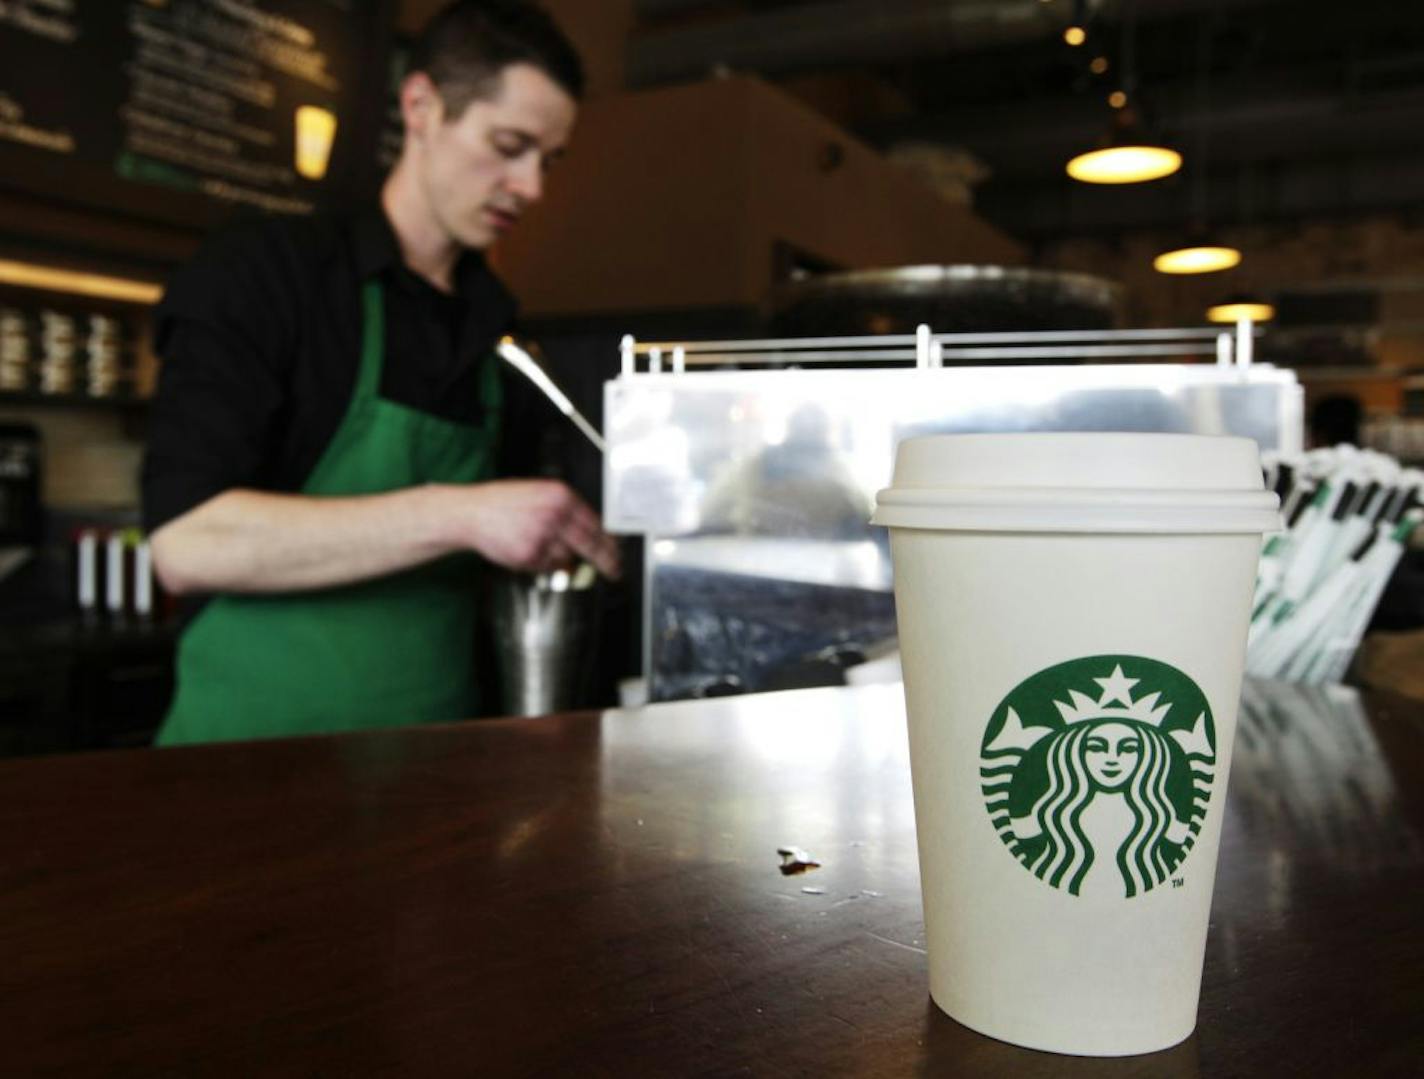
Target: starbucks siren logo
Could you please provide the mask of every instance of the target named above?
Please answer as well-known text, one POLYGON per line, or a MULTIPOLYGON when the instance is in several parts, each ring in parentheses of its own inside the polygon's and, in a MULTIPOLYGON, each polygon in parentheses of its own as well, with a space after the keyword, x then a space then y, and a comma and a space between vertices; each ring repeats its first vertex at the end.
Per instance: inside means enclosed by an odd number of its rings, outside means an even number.
POLYGON ((1216 765, 1215 725, 1205 695, 1187 675, 1166 664, 1138 656, 1110 655, 1079 659, 1054 666, 1023 681, 992 713, 980 751, 982 788, 991 821, 1010 852, 1036 877, 1073 895, 1137 896, 1165 883, 1196 843, 1209 801, 1216 765))

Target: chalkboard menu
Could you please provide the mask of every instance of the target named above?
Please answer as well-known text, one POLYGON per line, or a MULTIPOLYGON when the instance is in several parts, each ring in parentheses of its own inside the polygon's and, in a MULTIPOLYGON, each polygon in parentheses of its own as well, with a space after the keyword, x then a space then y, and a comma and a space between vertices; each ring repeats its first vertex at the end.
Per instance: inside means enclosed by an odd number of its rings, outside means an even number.
POLYGON ((385 102, 391 4, 378 0, 0 0, 0 186, 155 220, 204 227, 240 208, 299 215, 370 189, 385 102))

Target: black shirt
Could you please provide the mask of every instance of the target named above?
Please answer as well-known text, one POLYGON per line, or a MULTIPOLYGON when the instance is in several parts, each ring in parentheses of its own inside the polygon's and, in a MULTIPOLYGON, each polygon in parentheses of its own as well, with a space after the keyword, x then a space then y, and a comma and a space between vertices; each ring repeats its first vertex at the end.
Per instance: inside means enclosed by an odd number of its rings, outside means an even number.
MULTIPOLYGON (((459 422, 480 422, 479 373, 494 344, 512 325, 517 306, 478 252, 467 252, 456 265, 454 294, 444 294, 404 266, 393 231, 378 207, 355 216, 268 220, 216 235, 171 281, 155 318, 155 347, 162 360, 143 470, 144 525, 150 531, 225 490, 239 486, 287 493, 300 490, 345 416, 359 366, 362 329, 361 285, 375 276, 384 284, 386 351, 380 393, 388 400, 459 422)), ((499 474, 528 476, 537 470, 538 434, 558 413, 520 376, 501 363, 505 402, 499 474)))

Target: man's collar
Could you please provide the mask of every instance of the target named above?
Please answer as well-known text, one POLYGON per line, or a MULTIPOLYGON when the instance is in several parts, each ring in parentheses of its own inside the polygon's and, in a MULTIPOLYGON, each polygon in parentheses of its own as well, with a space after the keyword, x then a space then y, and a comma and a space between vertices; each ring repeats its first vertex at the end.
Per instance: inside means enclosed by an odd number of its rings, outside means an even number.
POLYGON ((400 265, 401 261, 399 247, 393 230, 379 204, 373 204, 360 211, 356 216, 353 228, 357 272, 362 279, 373 277, 392 267, 400 265))
MULTIPOLYGON (((395 232, 379 204, 374 204, 359 212, 354 223, 355 256, 357 269, 362 280, 392 271, 398 271, 397 278, 412 273, 404 264, 395 232)), ((455 267, 454 280, 456 292, 465 298, 487 297, 491 277, 483 253, 468 248, 460 257, 455 267)))

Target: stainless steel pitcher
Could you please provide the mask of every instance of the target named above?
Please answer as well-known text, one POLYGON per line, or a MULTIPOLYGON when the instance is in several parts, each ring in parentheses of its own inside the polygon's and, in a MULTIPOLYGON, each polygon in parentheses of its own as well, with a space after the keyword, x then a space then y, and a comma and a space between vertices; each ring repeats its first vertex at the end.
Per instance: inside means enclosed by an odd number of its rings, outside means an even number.
POLYGON ((500 574, 493 583, 493 628, 501 686, 501 712, 506 715, 540 715, 581 707, 591 671, 601 592, 591 565, 572 573, 564 571, 538 575, 500 574))

